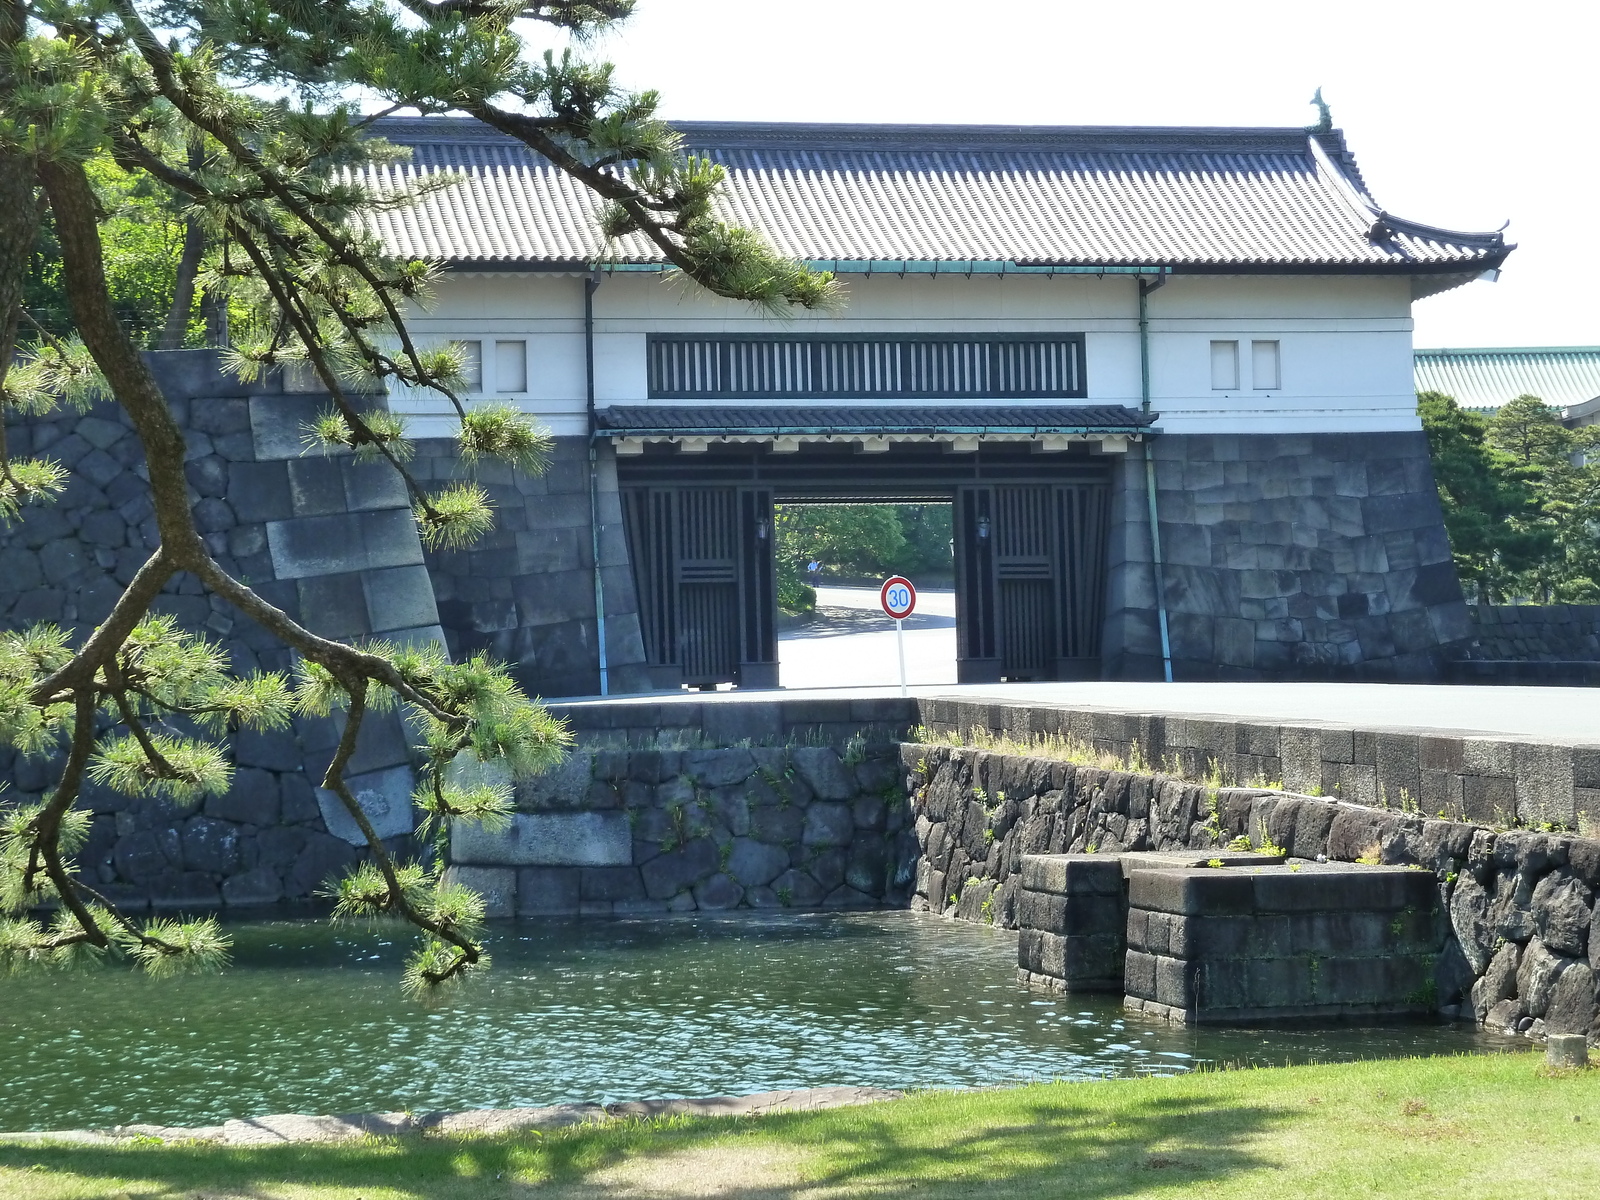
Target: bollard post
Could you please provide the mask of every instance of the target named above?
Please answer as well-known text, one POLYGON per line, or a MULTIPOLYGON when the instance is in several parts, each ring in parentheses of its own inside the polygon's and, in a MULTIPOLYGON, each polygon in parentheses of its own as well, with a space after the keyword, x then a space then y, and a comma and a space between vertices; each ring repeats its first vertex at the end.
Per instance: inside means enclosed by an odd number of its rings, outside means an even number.
POLYGON ((1569 1067, 1582 1068, 1588 1066, 1588 1050, 1586 1034, 1551 1034, 1547 1036, 1546 1047, 1547 1064, 1554 1067, 1569 1067))

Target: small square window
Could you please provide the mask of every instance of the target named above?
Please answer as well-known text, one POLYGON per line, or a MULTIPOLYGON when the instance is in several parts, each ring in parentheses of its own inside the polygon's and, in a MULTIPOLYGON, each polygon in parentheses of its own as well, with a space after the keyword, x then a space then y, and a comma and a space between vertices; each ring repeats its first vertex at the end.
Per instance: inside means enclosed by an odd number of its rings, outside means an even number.
POLYGON ((1211 353, 1211 385, 1213 390, 1237 390, 1239 385, 1239 361, 1237 341, 1212 341, 1210 345, 1211 353))
POLYGON ((462 373, 466 392, 481 392, 483 385, 482 342, 477 340, 464 340, 453 343, 462 350, 462 373))
POLYGON ((1252 342, 1252 381, 1254 390, 1278 390, 1280 386, 1280 365, 1279 342, 1275 340, 1258 340, 1252 342))
POLYGON ((527 391, 527 367, 526 344, 525 340, 500 340, 495 343, 496 360, 495 367, 495 389, 501 393, 521 393, 527 391))

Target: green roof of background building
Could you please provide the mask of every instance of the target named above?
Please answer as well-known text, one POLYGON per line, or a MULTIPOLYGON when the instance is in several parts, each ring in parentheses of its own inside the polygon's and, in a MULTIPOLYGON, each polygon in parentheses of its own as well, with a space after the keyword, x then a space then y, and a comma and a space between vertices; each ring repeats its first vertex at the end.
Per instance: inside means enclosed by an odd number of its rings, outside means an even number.
POLYGON ((1432 391, 1452 396, 1463 408, 1494 409, 1523 394, 1532 395, 1555 407, 1567 409, 1600 396, 1600 346, 1547 346, 1419 349, 1414 351, 1414 375, 1417 392, 1432 391))

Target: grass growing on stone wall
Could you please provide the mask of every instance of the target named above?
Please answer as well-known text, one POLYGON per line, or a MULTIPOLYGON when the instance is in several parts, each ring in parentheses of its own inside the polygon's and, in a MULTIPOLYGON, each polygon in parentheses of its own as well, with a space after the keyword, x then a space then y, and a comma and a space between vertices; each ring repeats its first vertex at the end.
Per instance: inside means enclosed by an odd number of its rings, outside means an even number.
POLYGON ((995 1091, 929 1092, 873 1106, 742 1119, 676 1120, 577 1127, 540 1136, 378 1139, 330 1145, 230 1148, 200 1143, 126 1147, 0 1144, 0 1194, 11 1200, 82 1200, 92 1197, 252 1200, 583 1200, 713 1196, 789 1200, 860 1196, 966 1200, 975 1195, 1011 1198, 1213 1198, 1503 1196, 1579 1197, 1600 1192, 1600 1070, 1550 1073, 1535 1055, 1519 1053, 1204 1073, 1165 1078, 1040 1085, 995 1091))
POLYGON ((1244 787, 1262 790, 1283 791, 1283 782, 1258 778, 1237 780, 1216 758, 1207 759, 1207 770, 1198 776, 1186 770, 1177 755, 1169 755, 1158 765, 1148 761, 1139 743, 1134 741, 1126 753, 1099 747, 1067 734, 1037 733, 1021 737, 976 726, 964 732, 942 732, 920 725, 910 731, 909 740, 921 744, 1062 761, 1089 768, 1138 774, 1162 774, 1186 782, 1204 785, 1214 790, 1229 787, 1244 787))
POLYGON ((899 727, 871 724, 862 726, 842 744, 837 734, 827 729, 816 727, 801 727, 784 734, 732 739, 716 736, 694 727, 677 727, 663 729, 652 735, 631 734, 624 731, 580 731, 576 748, 580 751, 660 751, 677 752, 726 749, 790 749, 814 747, 835 749, 852 764, 864 761, 869 748, 891 745, 904 739, 899 727))

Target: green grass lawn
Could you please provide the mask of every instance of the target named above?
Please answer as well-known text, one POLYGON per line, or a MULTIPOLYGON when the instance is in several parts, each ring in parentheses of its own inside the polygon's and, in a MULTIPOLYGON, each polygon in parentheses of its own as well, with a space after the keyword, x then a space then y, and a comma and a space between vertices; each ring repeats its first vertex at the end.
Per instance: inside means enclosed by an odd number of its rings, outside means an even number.
POLYGON ((1205 1073, 1170 1078, 1042 1085, 984 1092, 931 1092, 872 1106, 758 1118, 605 1124, 547 1134, 471 1139, 413 1138, 324 1145, 233 1149, 198 1143, 115 1147, 0 1143, 0 1195, 9 1200, 170 1197, 174 1200, 369 1200, 722 1196, 782 1200, 843 1196, 926 1197, 1476 1197, 1600 1197, 1600 1070, 1551 1074, 1537 1054, 1508 1054, 1205 1073))

